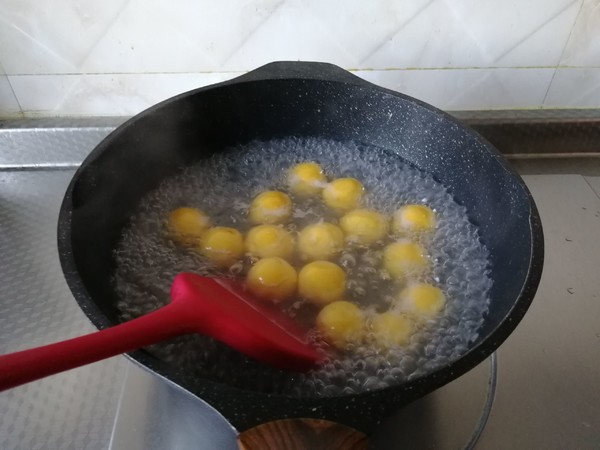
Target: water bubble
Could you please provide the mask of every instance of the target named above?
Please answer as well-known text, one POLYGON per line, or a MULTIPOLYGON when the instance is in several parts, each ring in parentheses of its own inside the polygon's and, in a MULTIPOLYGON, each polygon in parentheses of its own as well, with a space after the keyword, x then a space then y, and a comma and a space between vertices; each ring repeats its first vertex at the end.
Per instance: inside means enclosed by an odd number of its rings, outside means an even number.
MULTIPOLYGON (((439 318, 425 323, 406 346, 383 352, 364 343, 355 345, 320 368, 303 375, 290 375, 255 362, 206 336, 188 336, 150 347, 156 357, 178 366, 182 373, 244 388, 298 396, 348 395, 413 379, 445 365, 464 354, 476 338, 489 304, 488 293, 492 283, 489 274, 488 252, 480 241, 476 227, 469 222, 466 209, 456 204, 447 190, 428 175, 414 169, 388 150, 345 142, 337 142, 311 138, 289 138, 280 140, 251 143, 224 151, 203 160, 161 183, 157 189, 146 196, 135 213, 114 254, 117 267, 113 283, 119 298, 117 305, 123 320, 129 320, 168 304, 170 284, 175 274, 186 271, 206 276, 217 276, 223 273, 208 263, 194 248, 184 248, 167 237, 164 230, 165 220, 170 210, 183 206, 197 207, 208 213, 215 226, 234 226, 244 233, 248 231, 247 213, 251 198, 265 190, 286 190, 285 172, 292 164, 305 161, 319 161, 329 179, 345 176, 360 178, 366 188, 364 206, 390 215, 401 205, 411 203, 427 203, 438 215, 438 226, 432 235, 417 238, 429 251, 432 271, 401 281, 392 279, 381 267, 381 244, 372 248, 353 248, 344 250, 336 260, 347 273, 347 292, 351 299, 370 307, 371 313, 387 311, 405 282, 423 281, 437 284, 447 295, 446 307, 439 318)), ((293 220, 283 226, 294 234, 308 224, 323 220, 338 224, 339 216, 324 205, 318 196, 310 199, 292 198, 295 205, 293 220)), ((247 257, 231 265, 228 272, 233 276, 243 275, 257 259, 247 257)), ((311 314, 304 301, 293 299, 287 309, 299 318, 311 314)), ((327 345, 311 335, 321 348, 327 345)))

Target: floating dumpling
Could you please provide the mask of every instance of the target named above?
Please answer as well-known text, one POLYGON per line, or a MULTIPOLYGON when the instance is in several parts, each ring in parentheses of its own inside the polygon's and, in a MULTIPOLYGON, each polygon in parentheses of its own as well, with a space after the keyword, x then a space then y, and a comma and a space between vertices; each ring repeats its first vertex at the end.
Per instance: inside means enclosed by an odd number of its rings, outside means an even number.
POLYGON ((280 302, 290 297, 295 293, 297 285, 297 275, 296 271, 288 262, 281 258, 277 257, 268 257, 260 260, 249 270, 246 280, 246 284, 249 291, 257 297, 275 302, 280 302))
POLYGON ((185 245, 192 245, 196 244, 203 234, 211 225, 209 217, 200 209, 189 207, 182 207, 174 210, 169 213, 167 226, 170 234, 177 241, 185 245))
POLYGON ((298 289, 300 296, 312 303, 319 305, 324 305, 340 299, 343 295, 346 289, 346 275, 342 268, 332 262, 326 261, 314 261, 304 266, 300 271, 298 277, 298 289))
POLYGON ((360 204, 364 192, 364 188, 361 182, 353 178, 340 178, 334 180, 325 186, 323 190, 323 198, 326 205, 339 212, 345 212, 357 208, 360 204))
POLYGON ((324 222, 309 225, 302 229, 298 236, 298 249, 301 257, 305 260, 328 260, 340 253, 343 248, 344 242, 344 234, 340 227, 330 223, 324 222))
POLYGON ((403 206, 394 213, 393 220, 393 230, 400 235, 414 233, 430 231, 436 227, 436 216, 433 210, 427 206, 423 205, 412 204, 403 206))
POLYGON ((388 222, 385 216, 375 211, 366 209, 357 209, 349 212, 340 219, 340 225, 345 234, 346 241, 362 245, 370 245, 384 238, 388 231, 388 222))
POLYGON ((291 169, 288 174, 288 184, 293 193, 301 197, 309 197, 317 195, 321 192, 327 181, 326 177, 320 165, 313 162, 299 163, 291 169))
POLYGON ((421 245, 406 239, 385 246, 383 253, 383 265, 385 269, 394 279, 404 280, 410 276, 417 276, 425 271, 429 264, 425 250, 421 245))
POLYGON ((214 265, 225 268, 231 266, 242 257, 244 250, 243 236, 239 231, 233 228, 225 227, 214 227, 207 230, 202 236, 199 247, 201 253, 211 261, 214 265))
POLYGON ((358 341, 363 337, 365 328, 363 313, 358 306, 347 301, 335 301, 325 306, 319 313, 316 319, 317 328, 326 341, 339 348, 343 348, 349 343, 358 341))
POLYGON ((246 250, 250 255, 261 258, 277 256, 286 259, 290 259, 294 251, 294 240, 291 234, 281 226, 264 224, 253 227, 247 234, 245 244, 246 250))
POLYGON ((403 311, 407 311, 426 318, 432 318, 441 312, 445 304, 445 297, 441 289, 430 284, 424 283, 416 283, 408 286, 401 291, 398 298, 398 302, 396 308, 403 311))
POLYGON ((371 334, 377 345, 383 348, 393 348, 407 344, 415 330, 415 324, 413 319, 406 314, 389 311, 382 313, 376 314, 370 321, 371 334))
POLYGON ((278 224, 287 222, 290 218, 292 214, 292 201, 288 195, 279 191, 265 191, 254 198, 250 206, 249 213, 250 221, 255 224, 278 224))

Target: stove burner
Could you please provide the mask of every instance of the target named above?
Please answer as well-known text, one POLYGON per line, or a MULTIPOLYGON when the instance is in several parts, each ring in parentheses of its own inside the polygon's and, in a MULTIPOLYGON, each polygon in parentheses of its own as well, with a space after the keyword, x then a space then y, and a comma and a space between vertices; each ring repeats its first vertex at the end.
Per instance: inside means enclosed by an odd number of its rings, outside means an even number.
MULTIPOLYGON (((218 448, 224 450, 237 450, 236 432, 217 411, 187 392, 131 364, 128 371, 111 441, 111 449, 129 448, 131 443, 148 450, 158 450, 166 448, 190 449, 207 448, 218 448)), ((415 448, 472 449, 485 427, 493 401, 496 383, 497 363, 496 355, 494 354, 470 372, 404 408, 384 422, 369 439, 374 450, 394 450, 398 448, 415 448)))

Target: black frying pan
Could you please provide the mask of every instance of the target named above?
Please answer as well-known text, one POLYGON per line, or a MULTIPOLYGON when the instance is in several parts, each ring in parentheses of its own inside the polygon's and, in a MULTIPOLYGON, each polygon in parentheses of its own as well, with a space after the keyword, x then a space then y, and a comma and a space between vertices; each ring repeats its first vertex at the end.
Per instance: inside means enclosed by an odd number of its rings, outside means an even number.
POLYGON ((240 431, 271 420, 302 417, 327 419, 369 432, 391 412, 449 382, 474 367, 494 351, 514 329, 532 301, 541 276, 543 260, 543 237, 540 219, 531 195, 520 178, 493 147, 473 131, 446 114, 420 101, 366 82, 335 66, 321 63, 280 62, 267 65, 233 80, 186 93, 163 102, 141 113, 122 125, 97 146, 76 173, 65 195, 59 218, 58 239, 61 262, 68 283, 79 305, 99 329, 118 323, 117 299, 111 285, 111 276, 115 270, 112 252, 140 199, 163 179, 202 158, 236 144, 293 136, 310 136, 345 141, 351 140, 388 149, 445 185, 458 202, 466 207, 470 220, 478 226, 481 238, 491 253, 491 305, 478 337, 466 354, 457 361, 426 376, 386 389, 355 395, 326 398, 294 398, 241 389, 184 374, 142 349, 130 355, 138 363, 212 404, 240 431))

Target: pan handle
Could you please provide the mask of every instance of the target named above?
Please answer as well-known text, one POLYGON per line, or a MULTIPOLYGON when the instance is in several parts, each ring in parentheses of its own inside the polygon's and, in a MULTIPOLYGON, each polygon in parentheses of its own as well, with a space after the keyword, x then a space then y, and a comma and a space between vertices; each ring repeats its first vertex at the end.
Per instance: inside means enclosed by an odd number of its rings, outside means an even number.
POLYGON ((278 450, 284 448, 288 450, 366 450, 368 446, 367 436, 361 432, 347 426, 333 422, 319 419, 283 419, 259 425, 243 432, 238 437, 238 446, 240 450, 278 450))
POLYGON ((230 81, 233 83, 251 81, 258 81, 284 79, 296 79, 319 80, 377 87, 371 83, 366 81, 344 69, 331 63, 317 62, 289 61, 279 61, 270 63, 257 68, 241 76, 230 81))
POLYGON ((187 320, 187 312, 173 302, 151 313, 121 324, 82 336, 43 346, 0 356, 0 391, 10 388, 51 375, 144 347, 192 331, 187 320))

